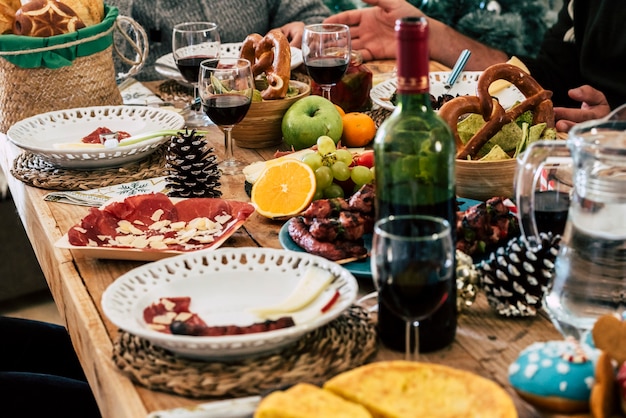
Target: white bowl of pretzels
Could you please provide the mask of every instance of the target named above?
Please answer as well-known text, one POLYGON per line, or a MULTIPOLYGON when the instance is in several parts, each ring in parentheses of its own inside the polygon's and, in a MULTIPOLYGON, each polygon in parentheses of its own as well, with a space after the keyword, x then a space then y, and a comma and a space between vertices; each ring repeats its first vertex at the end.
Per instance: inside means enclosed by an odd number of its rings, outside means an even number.
MULTIPOLYGON (((453 132, 457 146, 456 187, 458 196, 479 200, 485 200, 495 196, 514 197, 514 180, 516 165, 515 153, 523 152, 525 143, 514 146, 512 151, 500 152, 505 159, 479 158, 481 149, 508 124, 515 124, 523 114, 528 117, 528 110, 532 116, 532 123, 528 123, 528 127, 536 126, 542 130, 539 139, 546 139, 556 136, 553 106, 551 99, 552 92, 544 89, 525 71, 511 64, 504 63, 494 65, 486 69, 478 79, 475 96, 459 96, 445 103, 439 111, 439 115, 449 124, 453 132), (489 91, 490 86, 497 80, 504 80, 515 85, 522 93, 525 98, 510 108, 504 109, 497 99, 493 98, 489 91), (459 121, 468 117, 468 113, 482 115, 481 125, 470 138, 462 139, 458 132, 459 121)), ((523 129, 520 127, 520 139, 529 137, 528 135, 522 136, 523 129)))
POLYGON ((244 41, 241 48, 240 57, 250 60, 259 93, 253 101, 245 118, 233 128, 233 138, 238 146, 246 148, 261 148, 280 144, 282 140, 281 124, 283 116, 289 107, 298 100, 310 94, 310 88, 308 84, 290 79, 291 75, 291 48, 285 35, 278 29, 270 30, 264 37, 258 34, 250 34, 244 41))

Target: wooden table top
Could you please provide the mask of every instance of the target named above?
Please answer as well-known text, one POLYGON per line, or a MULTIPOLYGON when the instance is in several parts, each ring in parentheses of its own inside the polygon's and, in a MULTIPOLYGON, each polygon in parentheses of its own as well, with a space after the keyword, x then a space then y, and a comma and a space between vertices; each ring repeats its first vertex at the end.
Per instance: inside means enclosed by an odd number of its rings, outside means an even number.
MULTIPOLYGON (((119 276, 142 263, 138 262, 82 258, 68 250, 55 248, 54 243, 88 212, 88 208, 69 204, 46 202, 42 197, 50 191, 27 186, 9 174, 15 158, 21 151, 0 134, 0 164, 7 177, 15 203, 60 313, 67 327, 104 418, 142 418, 152 411, 190 405, 205 402, 149 390, 134 383, 119 371, 112 361, 112 346, 118 331, 103 314, 100 302, 104 290, 119 276)), ((451 346, 436 352, 422 355, 422 360, 469 370, 499 383, 512 395, 521 417, 542 416, 517 396, 508 384, 508 367, 522 349, 534 342, 561 339, 560 335, 545 316, 528 319, 507 319, 499 316, 487 305, 485 297, 480 295, 475 304, 465 313, 460 316, 456 340, 451 346)), ((224 246, 239 246, 281 248, 277 235, 283 222, 272 221, 254 213, 241 229, 226 242, 224 246)), ((228 199, 249 200, 245 192, 243 174, 222 177, 223 197, 228 199)), ((235 147, 235 156, 246 163, 272 158, 276 149, 244 149, 235 147)), ((208 143, 214 147, 218 158, 222 158, 223 142, 221 132, 215 127, 209 127, 208 143)), ((402 358, 402 355, 381 347, 374 361, 402 358)), ((359 286, 372 289, 368 280, 359 280, 359 286)))

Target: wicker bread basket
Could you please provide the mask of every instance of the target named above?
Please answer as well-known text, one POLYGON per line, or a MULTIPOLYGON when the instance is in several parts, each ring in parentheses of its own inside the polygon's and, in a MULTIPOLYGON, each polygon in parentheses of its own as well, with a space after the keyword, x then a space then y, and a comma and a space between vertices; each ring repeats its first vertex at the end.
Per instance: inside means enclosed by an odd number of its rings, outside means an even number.
POLYGON ((6 132, 14 123, 31 116, 47 112, 71 108, 122 104, 122 98, 117 86, 113 53, 113 33, 117 26, 119 9, 105 5, 105 17, 101 23, 71 33, 43 38, 13 35, 2 35, 0 42, 0 132, 6 132))
POLYGON ((310 86, 302 82, 291 80, 290 85, 297 87, 300 93, 296 96, 278 100, 267 100, 260 102, 253 102, 245 118, 233 128, 233 137, 235 142, 239 147, 248 148, 260 148, 277 145, 282 142, 282 136, 281 125, 283 116, 289 107, 298 100, 310 94, 310 86))

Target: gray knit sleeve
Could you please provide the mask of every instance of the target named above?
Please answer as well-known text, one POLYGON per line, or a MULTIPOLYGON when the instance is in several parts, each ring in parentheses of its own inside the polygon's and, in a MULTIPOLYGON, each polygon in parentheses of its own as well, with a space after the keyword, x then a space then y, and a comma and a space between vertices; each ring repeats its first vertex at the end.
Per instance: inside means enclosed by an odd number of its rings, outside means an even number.
POLYGON ((272 8, 277 11, 273 14, 271 27, 279 27, 291 22, 298 21, 302 21, 306 24, 319 23, 332 14, 322 0, 275 0, 269 3, 273 3, 272 8))

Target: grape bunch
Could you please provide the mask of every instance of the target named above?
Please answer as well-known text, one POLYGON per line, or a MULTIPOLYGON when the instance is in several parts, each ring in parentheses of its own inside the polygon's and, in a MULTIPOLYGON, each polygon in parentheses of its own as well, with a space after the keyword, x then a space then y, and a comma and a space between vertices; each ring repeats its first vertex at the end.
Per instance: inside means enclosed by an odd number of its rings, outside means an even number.
POLYGON ((359 157, 355 158, 351 152, 342 148, 337 149, 334 141, 328 136, 320 136, 317 141, 317 152, 307 153, 302 157, 302 161, 313 169, 316 179, 316 191, 313 199, 344 197, 351 195, 363 185, 372 182, 374 178, 373 151, 367 151, 359 157))

